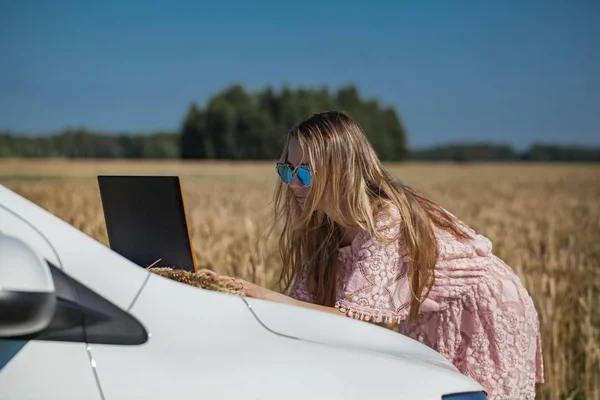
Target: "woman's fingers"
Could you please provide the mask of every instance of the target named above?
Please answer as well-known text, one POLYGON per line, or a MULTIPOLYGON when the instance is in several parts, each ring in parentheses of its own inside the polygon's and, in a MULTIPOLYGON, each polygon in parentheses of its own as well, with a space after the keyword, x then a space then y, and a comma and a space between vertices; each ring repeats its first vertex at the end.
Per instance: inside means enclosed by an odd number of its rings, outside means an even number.
POLYGON ((206 268, 198 270, 198 273, 203 273, 209 275, 214 278, 217 279, 232 288, 243 292, 245 296, 250 297, 261 297, 256 295, 257 288, 256 285, 243 279, 220 274, 212 270, 206 268))
POLYGON ((234 286, 240 287, 240 289, 244 287, 244 285, 249 285, 250 283, 242 279, 220 274, 212 270, 208 269, 200 269, 197 273, 205 273, 216 279, 222 281, 226 284, 234 286))
POLYGON ((211 277, 212 278, 217 279, 219 278, 219 274, 214 271, 207 269, 202 269, 198 271, 198 273, 203 274, 205 274, 211 277))
POLYGON ((212 277, 220 279, 227 278, 227 276, 223 275, 220 274, 212 270, 208 269, 201 269, 197 271, 199 272, 197 273, 204 273, 212 276, 212 277))

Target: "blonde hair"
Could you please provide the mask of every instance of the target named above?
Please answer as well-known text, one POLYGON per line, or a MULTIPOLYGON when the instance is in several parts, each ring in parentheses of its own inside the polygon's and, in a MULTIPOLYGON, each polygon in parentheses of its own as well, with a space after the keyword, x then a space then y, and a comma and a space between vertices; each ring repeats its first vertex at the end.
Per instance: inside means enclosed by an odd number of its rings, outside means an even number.
POLYGON ((279 242, 279 248, 283 263, 280 279, 284 291, 288 290, 293 280, 306 270, 308 288, 317 304, 333 307, 336 301, 337 273, 337 251, 343 238, 343 227, 365 231, 383 241, 389 241, 390 237, 384 237, 376 227, 376 215, 388 205, 395 205, 399 212, 401 227, 399 234, 404 236, 411 263, 409 270, 411 294, 410 319, 417 316, 422 299, 428 295, 434 282, 434 269, 438 259, 438 247, 432 224, 444 229, 450 230, 460 237, 467 238, 468 234, 461 230, 454 217, 415 190, 401 183, 383 166, 358 123, 344 112, 332 111, 312 115, 291 130, 288 135, 288 141, 281 155, 280 162, 286 162, 290 137, 296 137, 313 174, 312 186, 303 209, 285 184, 279 180, 274 195, 275 221, 283 221, 283 229, 279 242), (325 196, 332 207, 333 218, 316 208, 325 196))

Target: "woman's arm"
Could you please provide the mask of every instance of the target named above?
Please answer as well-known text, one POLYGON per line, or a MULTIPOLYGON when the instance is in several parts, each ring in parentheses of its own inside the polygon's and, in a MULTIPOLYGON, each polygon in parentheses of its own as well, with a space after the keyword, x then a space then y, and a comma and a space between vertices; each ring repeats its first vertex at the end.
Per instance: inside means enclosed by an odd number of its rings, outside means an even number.
POLYGON ((269 292, 265 294, 267 298, 263 297, 264 299, 281 303, 305 307, 308 308, 340 315, 346 315, 337 308, 333 307, 323 306, 311 303, 298 300, 280 293, 275 292, 264 288, 261 288, 269 292))
POLYGON ((286 295, 266 288, 239 278, 235 278, 219 274, 211 270, 204 269, 200 272, 205 272, 210 274, 216 278, 226 282, 236 289, 242 291, 247 297, 260 299, 309 308, 334 314, 343 315, 345 314, 335 307, 330 307, 318 305, 308 302, 298 300, 286 295))

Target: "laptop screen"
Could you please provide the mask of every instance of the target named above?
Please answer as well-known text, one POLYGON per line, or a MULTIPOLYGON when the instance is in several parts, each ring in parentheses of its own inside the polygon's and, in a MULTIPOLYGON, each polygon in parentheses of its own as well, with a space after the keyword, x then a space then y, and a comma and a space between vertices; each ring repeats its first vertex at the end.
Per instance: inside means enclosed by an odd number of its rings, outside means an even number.
POLYGON ((192 247, 180 180, 178 176, 138 176, 100 175, 98 181, 108 238, 110 248, 121 255, 144 268, 151 265, 167 267, 195 272, 197 267, 192 247))

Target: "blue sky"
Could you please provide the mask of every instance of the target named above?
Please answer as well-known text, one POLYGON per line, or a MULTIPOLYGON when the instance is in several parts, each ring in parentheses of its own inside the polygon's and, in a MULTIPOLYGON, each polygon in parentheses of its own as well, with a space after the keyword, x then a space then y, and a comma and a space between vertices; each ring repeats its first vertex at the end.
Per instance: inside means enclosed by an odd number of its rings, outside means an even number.
POLYGON ((600 1, 422 1, 368 2, 298 1, 294 2, 190 1, 16 1, 0 0, 0 129, 39 135, 72 126, 107 132, 147 132, 178 129, 191 101, 203 105, 212 94, 237 81, 254 91, 268 85, 314 86, 327 85, 333 90, 346 83, 355 83, 364 97, 374 97, 397 110, 407 130, 411 148, 459 140, 503 142, 522 148, 534 141, 600 145, 600 1))

